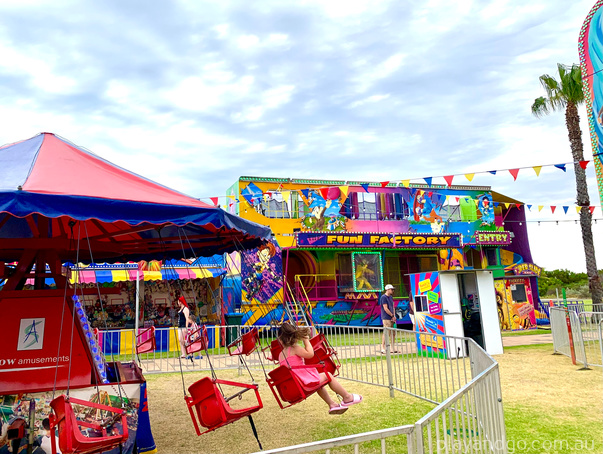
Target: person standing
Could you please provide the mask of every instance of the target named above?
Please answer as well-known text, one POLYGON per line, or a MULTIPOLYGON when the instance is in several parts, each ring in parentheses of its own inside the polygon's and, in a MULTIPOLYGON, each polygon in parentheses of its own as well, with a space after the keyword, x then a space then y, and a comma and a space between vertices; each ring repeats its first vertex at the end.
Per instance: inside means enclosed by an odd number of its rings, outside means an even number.
POLYGON ((181 358, 187 358, 187 353, 185 348, 185 344, 187 336, 187 328, 190 326, 191 322, 189 317, 190 313, 186 300, 182 295, 178 300, 179 309, 178 312, 178 325, 179 337, 181 353, 181 358))
MULTIPOLYGON (((381 295, 380 301, 381 317, 384 329, 381 346, 381 352, 383 355, 386 351, 385 348, 386 344, 387 328, 394 328, 396 323, 396 319, 393 296, 394 290, 394 286, 388 283, 385 287, 385 293, 381 295)), ((393 349, 395 347, 395 332, 390 329, 391 344, 393 349)), ((392 353, 398 353, 397 350, 392 350, 392 353)))

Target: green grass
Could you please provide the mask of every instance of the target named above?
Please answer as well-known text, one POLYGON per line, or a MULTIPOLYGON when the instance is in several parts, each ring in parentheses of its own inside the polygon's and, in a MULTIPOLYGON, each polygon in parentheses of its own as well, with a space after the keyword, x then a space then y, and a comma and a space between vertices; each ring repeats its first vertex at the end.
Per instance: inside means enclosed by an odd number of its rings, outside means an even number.
POLYGON ((527 335, 529 335, 551 334, 551 329, 543 329, 539 328, 539 329, 528 330, 508 331, 502 331, 501 334, 504 337, 520 336, 527 335))

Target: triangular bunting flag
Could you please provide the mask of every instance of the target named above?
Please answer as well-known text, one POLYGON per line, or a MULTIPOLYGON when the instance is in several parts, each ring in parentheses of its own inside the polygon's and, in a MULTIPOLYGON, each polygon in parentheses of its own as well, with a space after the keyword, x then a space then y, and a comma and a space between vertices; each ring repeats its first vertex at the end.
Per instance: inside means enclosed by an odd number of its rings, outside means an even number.
POLYGON ((321 187, 323 188, 319 188, 320 195, 326 200, 328 195, 329 189, 328 187, 321 187))
POLYGON ((290 196, 291 191, 287 190, 282 190, 284 191, 281 191, 282 198, 284 201, 288 201, 290 196))
POLYGON ((362 185, 361 183, 361 187, 365 190, 364 191, 368 193, 369 192, 368 187, 369 189, 369 184, 367 183, 363 183, 362 185))
POLYGON ((382 188, 388 187, 386 186, 391 182, 387 181, 382 181, 384 182, 380 182, 382 188))
POLYGON ((521 204, 520 203, 516 203, 515 206, 518 208, 516 209, 520 209, 521 204))
POLYGON ((563 208, 565 214, 567 214, 568 210, 568 208, 570 207, 566 206, 561 207, 563 208))
POLYGON ((566 172, 566 164, 558 164, 556 165, 553 166, 565 172, 566 172))
POLYGON ((589 208, 591 215, 592 215, 595 209, 595 206, 590 206, 589 208))
POLYGON ((516 181, 518 174, 518 173, 520 169, 518 168, 514 169, 509 169, 509 171, 513 177, 514 179, 514 181, 516 181))
POLYGON ((499 207, 500 203, 501 202, 492 202, 494 203, 494 207, 499 207))
POLYGON ((479 205, 479 199, 474 199, 474 200, 476 207, 479 205))
POLYGON ((495 170, 491 171, 487 171, 491 174, 494 175, 496 175, 497 171, 495 170))
POLYGON ((309 197, 309 191, 311 190, 307 189, 301 189, 301 192, 306 199, 309 197))
POLYGON ((428 198, 431 198, 433 194, 434 193, 430 191, 429 193, 428 191, 428 198))
POLYGON ((529 211, 531 211, 531 209, 532 205, 527 205, 529 211))
POLYGON ((229 195, 226 197, 230 198, 234 203, 235 199, 235 196, 233 195, 229 195))
POLYGON ((539 205, 538 208, 539 213, 544 207, 543 205, 539 205))
POLYGON ((214 206, 218 206, 218 197, 210 197, 210 199, 214 205, 214 206))
POLYGON ((542 166, 534 166, 531 168, 533 168, 537 176, 539 176, 540 172, 541 172, 542 166))
POLYGON ((457 203, 459 203, 459 197, 455 197, 456 204, 457 203))
POLYGON ((453 181, 454 175, 448 175, 450 176, 445 176, 443 177, 445 180, 448 186, 451 186, 453 181))
POLYGON ((586 160, 582 161, 579 161, 579 164, 581 168, 585 170, 587 166, 590 161, 586 160))
POLYGON ((550 206, 552 214, 553 212, 553 215, 556 209, 556 206, 550 206))
POLYGON ((340 191, 347 197, 349 190, 349 186, 339 186, 340 191))
POLYGON ((432 183, 432 177, 426 177, 425 176, 424 181, 427 183, 428 187, 431 187, 432 183))
POLYGON ((576 212, 579 214, 581 210, 581 206, 576 206, 576 212))
POLYGON ((409 178, 408 180, 401 180, 402 185, 407 188, 409 187, 410 182, 409 178))
POLYGON ((465 176, 470 183, 473 179, 475 174, 473 173, 467 173, 469 174, 465 174, 465 176))
POLYGON ((510 203, 505 202, 504 204, 507 209, 509 209, 510 205, 510 203))

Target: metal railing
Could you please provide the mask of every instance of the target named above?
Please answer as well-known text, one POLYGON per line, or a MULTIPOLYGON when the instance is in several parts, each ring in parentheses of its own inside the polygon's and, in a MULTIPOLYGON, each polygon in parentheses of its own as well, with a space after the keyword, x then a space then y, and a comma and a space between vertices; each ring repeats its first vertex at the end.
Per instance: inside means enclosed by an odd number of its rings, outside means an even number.
MULTIPOLYGON (((398 391, 434 404, 434 409, 418 421, 386 429, 265 451, 269 453, 295 453, 330 450, 337 447, 348 446, 359 453, 363 444, 380 440, 382 454, 390 447, 397 452, 406 445, 407 453, 473 452, 506 453, 506 433, 504 424, 498 364, 471 339, 386 328, 358 327, 331 325, 317 325, 316 329, 324 334, 336 351, 340 363, 339 378, 388 388, 393 398, 398 391)), ((184 371, 209 370, 208 358, 196 359, 192 362, 179 358, 180 350, 171 333, 172 344, 167 349, 139 356, 144 371, 148 373, 177 372, 181 363, 184 371)), ((251 328, 250 326, 211 326, 209 332, 211 363, 214 369, 237 369, 242 373, 243 365, 238 356, 230 356, 225 344, 251 328)), ((275 366, 257 352, 244 359, 250 370, 270 370, 275 366)), ((258 327, 262 344, 267 346, 277 333, 273 326, 258 327)), ((134 336, 131 330, 120 332, 119 336, 134 336)), ((125 354, 124 358, 135 358, 135 353, 125 354)), ((164 336, 158 328, 159 337, 164 336)))
POLYGON ((551 331, 553 335, 554 352, 559 353, 572 358, 572 354, 576 361, 582 364, 584 369, 590 366, 603 367, 603 338, 601 332, 601 324, 603 321, 603 312, 583 312, 577 313, 570 308, 566 309, 561 307, 552 307, 550 311, 551 317, 551 331), (567 322, 568 317, 569 319, 572 336, 570 341, 567 322))

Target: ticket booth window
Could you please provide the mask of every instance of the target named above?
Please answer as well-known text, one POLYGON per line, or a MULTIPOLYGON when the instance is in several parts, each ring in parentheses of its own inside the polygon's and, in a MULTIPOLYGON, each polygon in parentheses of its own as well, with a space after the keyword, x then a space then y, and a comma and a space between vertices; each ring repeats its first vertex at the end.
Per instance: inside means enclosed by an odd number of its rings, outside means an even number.
POLYGON ((528 301, 525 285, 523 284, 511 284, 511 289, 512 297, 513 301, 517 303, 526 302, 528 301))

